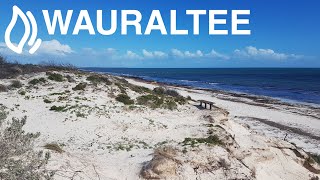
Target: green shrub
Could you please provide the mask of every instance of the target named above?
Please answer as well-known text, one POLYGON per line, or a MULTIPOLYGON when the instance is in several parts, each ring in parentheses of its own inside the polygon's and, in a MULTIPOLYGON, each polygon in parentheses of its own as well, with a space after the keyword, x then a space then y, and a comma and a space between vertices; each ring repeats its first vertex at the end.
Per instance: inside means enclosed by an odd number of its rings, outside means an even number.
POLYGON ((169 89, 165 91, 165 94, 173 97, 180 97, 181 95, 175 90, 171 90, 169 89))
POLYGON ((161 106, 164 102, 163 98, 161 98, 155 95, 150 94, 148 95, 144 95, 137 98, 137 103, 140 105, 149 106, 147 107, 156 108, 160 108, 161 106))
POLYGON ((35 85, 39 84, 40 83, 45 83, 46 81, 46 79, 42 77, 43 78, 36 79, 38 78, 32 79, 32 80, 28 82, 28 84, 35 85))
POLYGON ((160 95, 164 95, 166 91, 163 87, 157 87, 153 89, 153 92, 156 94, 160 95))
POLYGON ((18 80, 12 80, 11 83, 10 87, 13 88, 20 88, 24 85, 18 80))
POLYGON ((157 108, 162 108, 172 110, 177 109, 177 105, 173 98, 171 97, 159 96, 152 94, 148 94, 150 95, 143 95, 137 98, 137 102, 139 105, 143 105, 154 109, 157 108))
POLYGON ((26 94, 26 91, 22 91, 24 90, 18 92, 18 93, 23 96, 26 94))
POLYGON ((142 86, 130 85, 129 88, 133 91, 137 92, 138 93, 151 93, 151 90, 147 88, 142 86))
POLYGON ((50 110, 50 111, 61 112, 65 112, 66 108, 66 106, 55 106, 55 105, 51 107, 50 110))
POLYGON ((59 82, 63 82, 64 81, 64 77, 60 74, 48 72, 47 71, 48 79, 59 82))
POLYGON ((125 105, 129 105, 134 104, 134 101, 132 100, 131 99, 128 95, 124 94, 119 94, 116 98, 116 100, 125 104, 125 105))
POLYGON ((44 99, 44 103, 50 104, 51 103, 53 102, 48 99, 44 99))
POLYGON ((105 83, 107 85, 111 85, 112 83, 108 78, 102 75, 90 75, 92 76, 88 76, 87 79, 89 81, 94 84, 105 83))
POLYGON ((163 108, 171 110, 177 109, 177 104, 172 100, 166 100, 166 103, 163 104, 163 108))
POLYGON ((8 90, 7 86, 0 84, 0 92, 7 92, 8 90))
POLYGON ((87 85, 86 83, 80 83, 73 88, 71 89, 75 91, 80 91, 81 89, 81 91, 85 90, 85 89, 87 85))

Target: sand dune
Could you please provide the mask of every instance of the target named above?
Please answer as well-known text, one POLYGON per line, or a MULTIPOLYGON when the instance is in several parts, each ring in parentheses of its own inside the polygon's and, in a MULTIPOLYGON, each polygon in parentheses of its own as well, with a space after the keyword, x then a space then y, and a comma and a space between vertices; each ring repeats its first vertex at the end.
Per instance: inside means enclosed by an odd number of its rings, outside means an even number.
MULTIPOLYGON (((155 95, 152 90, 160 85, 129 79, 125 80, 121 78, 102 74, 99 78, 89 78, 92 74, 80 72, 76 73, 64 72, 55 72, 63 77, 61 82, 48 78, 51 74, 41 73, 19 76, 18 80, 22 82, 23 87, 0 93, 0 103, 9 110, 8 118, 27 116, 27 123, 24 129, 28 132, 41 132, 40 136, 35 143, 35 150, 51 151, 51 156, 47 169, 56 171, 54 179, 189 179, 309 179, 319 177, 320 167, 317 163, 310 160, 307 152, 320 153, 319 139, 295 132, 287 132, 283 129, 260 122, 253 118, 265 119, 289 127, 297 127, 308 132, 315 137, 320 136, 320 120, 306 115, 286 111, 279 108, 268 108, 219 98, 211 92, 170 86, 167 89, 174 89, 184 97, 176 97, 166 94, 161 95, 164 100, 151 104, 155 95), (215 103, 213 110, 204 109, 198 106, 201 98, 215 103), (42 78, 46 81, 30 84, 31 80, 42 78), (48 144, 55 145, 61 149, 60 153, 55 148, 48 148, 48 144), (126 95, 130 98, 120 98, 119 94, 126 95), (188 95, 191 99, 185 100, 188 95), (142 99, 145 104, 141 104, 142 99)), ((0 84, 10 85, 11 79, 2 79, 0 84)))

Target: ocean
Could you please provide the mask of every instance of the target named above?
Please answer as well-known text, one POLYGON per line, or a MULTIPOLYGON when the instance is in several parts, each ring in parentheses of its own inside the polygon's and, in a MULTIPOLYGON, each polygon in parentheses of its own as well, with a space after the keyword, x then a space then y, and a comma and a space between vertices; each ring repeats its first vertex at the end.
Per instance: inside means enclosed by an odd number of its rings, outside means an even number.
POLYGON ((159 68, 150 68, 146 69, 142 68, 83 68, 86 70, 97 72, 109 73, 111 74, 142 78, 142 79, 178 85, 217 90, 222 90, 237 93, 243 93, 267 96, 287 101, 306 103, 320 104, 320 68, 237 68, 190 68, 186 69, 172 68, 165 69, 159 68))

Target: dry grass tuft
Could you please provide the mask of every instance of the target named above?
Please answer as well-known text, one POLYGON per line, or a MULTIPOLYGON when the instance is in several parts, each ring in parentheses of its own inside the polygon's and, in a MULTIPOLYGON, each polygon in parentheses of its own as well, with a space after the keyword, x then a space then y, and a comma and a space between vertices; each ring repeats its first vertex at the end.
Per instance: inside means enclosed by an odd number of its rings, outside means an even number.
POLYGON ((170 147, 163 147, 155 149, 153 156, 154 155, 153 159, 149 162, 145 164, 142 169, 140 174, 143 178, 148 179, 165 179, 170 178, 168 179, 175 177, 177 173, 176 173, 178 166, 177 160, 175 158, 177 154, 177 152, 174 148, 170 147))
POLYGON ((51 143, 47 144, 43 147, 46 149, 51 150, 55 152, 60 153, 60 154, 64 152, 64 151, 58 144, 54 143, 51 143))

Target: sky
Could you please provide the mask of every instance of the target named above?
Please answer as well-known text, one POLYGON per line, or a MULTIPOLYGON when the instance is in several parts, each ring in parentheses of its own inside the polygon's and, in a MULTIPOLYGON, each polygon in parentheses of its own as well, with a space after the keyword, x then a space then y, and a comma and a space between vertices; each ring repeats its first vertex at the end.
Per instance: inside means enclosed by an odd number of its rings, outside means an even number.
MULTIPOLYGON (((85 0, 78 1, 68 0, 61 1, 57 0, 1 0, 0 5, 0 54, 10 60, 25 63, 37 63, 53 61, 60 63, 70 63, 80 67, 110 67, 169 68, 220 67, 320 67, 320 20, 320 1, 314 0, 262 0, 258 1, 232 0, 173 0, 169 1, 157 0, 85 0), (12 8, 15 4, 24 12, 31 11, 37 20, 38 28, 38 37, 43 41, 41 47, 35 54, 31 55, 27 51, 31 48, 26 45, 22 54, 17 54, 6 47, 4 37, 5 31, 12 18, 12 8), (240 36, 230 35, 209 35, 208 15, 200 16, 200 35, 192 35, 193 21, 192 16, 186 16, 186 9, 195 10, 228 10, 228 14, 216 17, 227 19, 227 25, 218 25, 216 29, 226 29, 231 30, 231 10, 251 10, 251 15, 240 17, 250 19, 250 25, 242 25, 242 29, 251 29, 251 35, 240 36), (142 32, 146 28, 152 10, 160 10, 163 19, 169 34, 170 31, 170 10, 177 10, 177 29, 189 29, 189 35, 161 35, 159 31, 154 31, 149 35, 136 35, 132 26, 128 30, 128 35, 121 35, 121 22, 120 11, 129 9, 138 10, 142 13, 142 32), (64 16, 69 9, 74 10, 69 30, 67 35, 62 35, 56 31, 55 35, 49 35, 41 10, 49 10, 52 16, 54 10, 61 10, 64 16), (110 36, 98 35, 96 28, 96 10, 103 10, 103 23, 106 30, 110 25, 110 10, 118 10, 117 32, 110 36), (82 31, 77 35, 72 35, 80 10, 88 10, 97 35, 89 35, 88 31, 82 31)), ((23 36, 24 28, 22 21, 18 22, 11 34, 13 42, 18 43, 23 36)))

